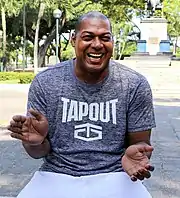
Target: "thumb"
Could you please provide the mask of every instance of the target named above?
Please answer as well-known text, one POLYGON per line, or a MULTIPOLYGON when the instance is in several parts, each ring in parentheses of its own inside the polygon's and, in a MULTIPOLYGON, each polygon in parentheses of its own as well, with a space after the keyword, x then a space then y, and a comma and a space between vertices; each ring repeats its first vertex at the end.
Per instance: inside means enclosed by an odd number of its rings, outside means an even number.
POLYGON ((29 112, 31 115, 35 117, 38 121, 42 121, 46 120, 46 117, 41 113, 36 110, 32 109, 30 109, 29 112))
POLYGON ((145 152, 152 152, 154 149, 152 146, 148 145, 146 145, 145 148, 145 152))
POLYGON ((138 146, 137 144, 139 152, 151 152, 155 149, 151 146, 146 144, 139 144, 138 146))

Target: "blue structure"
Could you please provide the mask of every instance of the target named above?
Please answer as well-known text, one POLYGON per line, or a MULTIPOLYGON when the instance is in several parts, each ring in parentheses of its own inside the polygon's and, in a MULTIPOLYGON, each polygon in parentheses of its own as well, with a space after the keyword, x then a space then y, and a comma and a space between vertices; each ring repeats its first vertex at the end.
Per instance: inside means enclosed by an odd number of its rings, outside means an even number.
POLYGON ((137 43, 137 52, 143 53, 141 52, 146 52, 146 40, 138 40, 137 43))
POLYGON ((168 40, 161 40, 160 45, 160 52, 170 52, 170 41, 168 40))

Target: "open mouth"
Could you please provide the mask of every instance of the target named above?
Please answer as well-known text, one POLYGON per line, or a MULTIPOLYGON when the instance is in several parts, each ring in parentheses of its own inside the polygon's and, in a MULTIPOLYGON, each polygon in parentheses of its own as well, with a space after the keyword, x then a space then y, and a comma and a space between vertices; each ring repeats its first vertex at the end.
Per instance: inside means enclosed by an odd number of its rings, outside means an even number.
POLYGON ((97 53, 99 54, 93 53, 87 53, 87 55, 89 58, 98 59, 102 58, 104 54, 102 53, 97 53))

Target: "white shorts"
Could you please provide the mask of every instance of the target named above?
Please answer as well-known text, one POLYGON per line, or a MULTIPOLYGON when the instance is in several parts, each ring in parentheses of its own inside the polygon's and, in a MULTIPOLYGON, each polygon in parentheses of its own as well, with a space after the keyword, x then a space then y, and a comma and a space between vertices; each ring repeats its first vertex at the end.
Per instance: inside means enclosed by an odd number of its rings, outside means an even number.
POLYGON ((88 176, 75 177, 67 175, 48 172, 37 171, 33 177, 30 181, 20 193, 17 198, 152 198, 151 196, 141 181, 132 182, 127 174, 123 172, 101 174, 88 176))

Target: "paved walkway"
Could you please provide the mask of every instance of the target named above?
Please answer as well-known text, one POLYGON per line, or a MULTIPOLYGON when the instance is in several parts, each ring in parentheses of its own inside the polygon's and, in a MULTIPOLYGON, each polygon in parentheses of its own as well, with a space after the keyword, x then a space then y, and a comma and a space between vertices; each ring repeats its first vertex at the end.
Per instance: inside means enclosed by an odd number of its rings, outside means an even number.
POLYGON ((157 127, 153 130, 152 137, 152 143, 155 149, 153 153, 152 162, 156 168, 151 179, 147 180, 145 183, 147 187, 150 191, 154 198, 180 198, 180 160, 179 156, 180 150, 180 85, 180 67, 178 68, 163 66, 150 65, 146 67, 145 65, 135 65, 131 67, 146 76, 150 83, 153 91, 155 110, 156 119, 157 127))
MULTIPOLYGON (((155 110, 157 125, 156 129, 152 132, 152 142, 155 149, 152 158, 152 162, 156 168, 151 179, 147 180, 145 184, 152 194, 153 198, 180 198, 180 160, 179 156, 180 150, 180 85, 179 87, 180 79, 180 70, 175 70, 174 68, 168 67, 163 68, 161 67, 140 67, 134 64, 133 68, 144 74, 148 78, 153 90, 155 110)), ((39 167, 42 162, 41 160, 34 160, 27 156, 27 155, 23 150, 19 141, 16 141, 10 138, 7 131, 1 128, 0 133, 0 196, 16 196, 20 190, 29 180, 35 170, 39 167)), ((27 95, 27 88, 18 86, 12 87, 6 84, 6 87, 0 86, 0 106, 3 111, 0 111, 0 122, 2 119, 4 123, 15 113, 24 113, 25 106, 27 95)))

